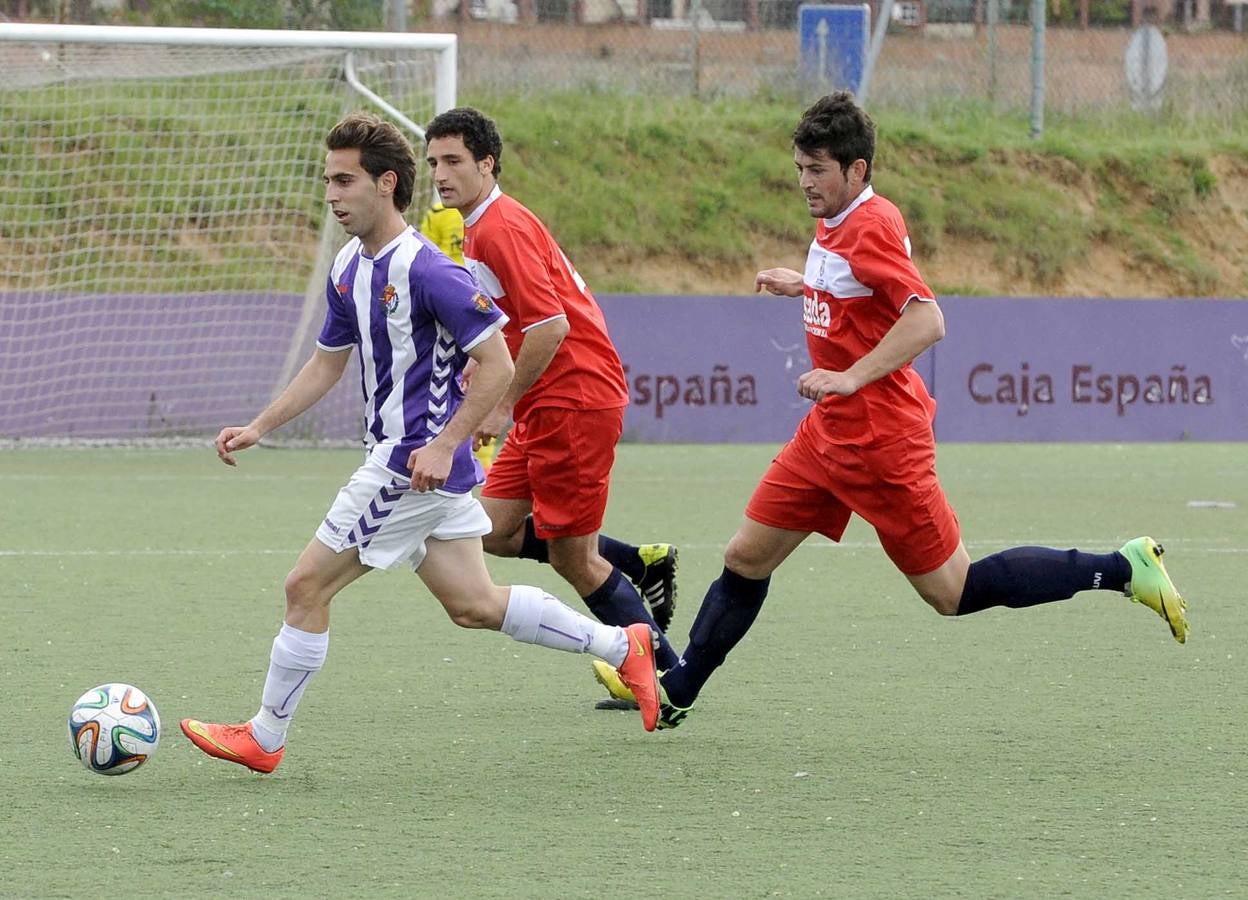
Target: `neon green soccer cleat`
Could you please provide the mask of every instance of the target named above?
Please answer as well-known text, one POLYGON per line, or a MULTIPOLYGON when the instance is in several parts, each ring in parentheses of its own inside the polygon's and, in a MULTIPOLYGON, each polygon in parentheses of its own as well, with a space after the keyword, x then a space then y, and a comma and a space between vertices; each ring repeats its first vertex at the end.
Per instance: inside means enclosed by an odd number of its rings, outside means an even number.
MULTIPOLYGON (((636 705, 636 699, 631 691, 623 682, 615 668, 603 660, 592 660, 592 668, 595 679, 604 687, 614 700, 620 703, 636 705)), ((606 708, 618 708, 616 707, 602 707, 606 708)))
POLYGON ((1120 550, 1131 566, 1131 579, 1124 593, 1134 602, 1144 604, 1159 614, 1167 623, 1176 641, 1184 644, 1189 626, 1186 615, 1186 604, 1167 572, 1161 558, 1165 550, 1153 539, 1145 536, 1128 541, 1120 550))

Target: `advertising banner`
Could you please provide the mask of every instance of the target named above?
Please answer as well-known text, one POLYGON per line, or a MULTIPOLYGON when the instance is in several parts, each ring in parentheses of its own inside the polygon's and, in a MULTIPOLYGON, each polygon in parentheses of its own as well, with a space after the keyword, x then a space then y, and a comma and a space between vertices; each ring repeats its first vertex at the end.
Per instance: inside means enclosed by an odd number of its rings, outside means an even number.
MULTIPOLYGON (((938 402, 937 437, 956 441, 1091 441, 1248 440, 1248 301, 1205 299, 942 298, 947 337, 914 363, 938 402)), ((784 441, 810 404, 796 396, 795 379, 809 368, 800 301, 771 297, 644 297, 620 295, 599 298, 628 371, 632 403, 625 421, 629 437, 643 441, 784 441)))
MULTIPOLYGON (((943 297, 947 337, 914 363, 938 401, 937 436, 952 441, 1095 441, 1248 440, 1248 300, 1000 298, 943 297)), ((298 295, 74 295, 33 303, 26 295, 0 294, 0 439, 61 438, 118 439, 214 436, 222 425, 245 423, 280 390, 288 355, 297 363, 312 347, 294 347, 303 300, 298 295)), ((799 300, 766 296, 657 296, 607 295, 598 297, 626 370, 631 402, 625 421, 625 440, 648 442, 783 442, 810 405, 795 393, 797 376, 810 368, 799 300)), ((281 432, 288 437, 336 441, 359 439, 362 424, 358 363, 350 362, 342 382, 324 400, 281 432)))

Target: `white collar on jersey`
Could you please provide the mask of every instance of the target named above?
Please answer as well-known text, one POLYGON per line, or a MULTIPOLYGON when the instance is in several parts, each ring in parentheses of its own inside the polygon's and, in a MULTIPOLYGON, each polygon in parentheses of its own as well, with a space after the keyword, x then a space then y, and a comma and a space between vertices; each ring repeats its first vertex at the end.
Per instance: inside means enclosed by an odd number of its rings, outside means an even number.
POLYGON ((858 196, 850 203, 848 207, 836 216, 832 218, 823 218, 824 225, 830 228, 839 226, 858 206, 875 196, 873 188, 869 183, 858 196))
POLYGON ((501 187, 496 183, 486 199, 468 216, 464 220, 465 226, 470 226, 476 223, 484 213, 489 206, 502 195, 501 187))
POLYGON ((374 256, 370 256, 365 252, 361 242, 360 251, 361 257, 371 260, 379 258, 383 256, 397 246, 400 241, 406 236, 416 230, 409 224, 402 232, 381 248, 378 251, 374 256))

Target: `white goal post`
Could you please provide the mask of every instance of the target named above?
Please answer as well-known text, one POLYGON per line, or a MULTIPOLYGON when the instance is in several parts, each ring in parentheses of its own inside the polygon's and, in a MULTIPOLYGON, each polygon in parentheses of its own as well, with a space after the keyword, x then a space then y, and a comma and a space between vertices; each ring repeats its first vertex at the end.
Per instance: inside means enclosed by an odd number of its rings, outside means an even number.
MULTIPOLYGON (((319 175, 327 130, 347 111, 371 108, 424 142, 421 123, 456 104, 458 40, 454 34, 428 34, 0 24, 0 150, 5 188, 0 197, 0 443, 199 441, 213 436, 222 425, 246 421, 275 394, 311 350, 322 309, 325 271, 345 236, 327 214, 319 175)), ((358 388, 349 374, 326 402, 282 434, 286 440, 349 442, 360 437, 358 388)), ((415 221, 432 192, 422 164, 409 219, 415 221)))

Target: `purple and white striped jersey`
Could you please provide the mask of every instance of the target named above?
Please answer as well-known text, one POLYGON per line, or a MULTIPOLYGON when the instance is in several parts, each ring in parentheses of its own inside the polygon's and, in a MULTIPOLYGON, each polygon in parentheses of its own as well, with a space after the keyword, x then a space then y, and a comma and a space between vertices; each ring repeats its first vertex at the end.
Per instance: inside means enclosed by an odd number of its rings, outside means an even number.
MULTIPOLYGON (((508 319, 477 286, 471 275, 410 226, 372 258, 365 256, 360 239, 354 237, 338 252, 327 283, 327 315, 317 343, 323 350, 340 351, 358 344, 364 401, 364 442, 371 459, 397 474, 410 478, 407 462, 410 452, 433 439, 452 417, 463 398, 459 377, 467 361, 467 351, 503 327, 508 319)), ((470 441, 456 449, 451 472, 442 491, 463 494, 480 482, 480 467, 471 454, 470 441)))

